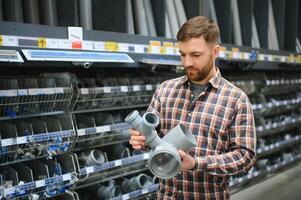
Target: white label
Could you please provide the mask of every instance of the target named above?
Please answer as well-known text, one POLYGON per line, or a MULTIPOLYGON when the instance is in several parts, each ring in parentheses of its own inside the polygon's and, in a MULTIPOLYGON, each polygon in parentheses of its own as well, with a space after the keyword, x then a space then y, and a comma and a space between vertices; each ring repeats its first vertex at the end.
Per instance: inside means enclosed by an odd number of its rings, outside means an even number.
POLYGON ((79 129, 77 132, 79 137, 80 136, 86 135, 86 133, 85 129, 79 129))
POLYGON ((146 53, 144 51, 145 45, 135 45, 134 48, 135 49, 135 53, 146 53))
POLYGON ((286 62, 286 58, 288 57, 284 56, 281 56, 281 62, 286 62))
POLYGON ((165 54, 170 55, 174 55, 175 49, 174 47, 165 47, 165 54))
POLYGON ((63 94, 64 92, 64 88, 62 87, 59 87, 55 88, 55 93, 58 94, 63 94))
POLYGON ((45 186, 45 180, 37 180, 39 181, 35 181, 36 188, 42 187, 45 186))
POLYGON ((262 151, 262 149, 261 148, 257 150, 257 153, 261 153, 262 151))
POLYGON ((115 166, 121 166, 122 165, 122 161, 121 160, 117 160, 113 163, 115 163, 115 166))
POLYGON ((221 58, 226 58, 226 56, 225 51, 219 51, 218 57, 221 58))
POLYGON ((15 193, 15 187, 11 187, 9 188, 5 188, 4 191, 4 197, 8 196, 6 195, 10 195, 14 193, 15 193))
POLYGON ((152 90, 153 89, 152 85, 148 84, 147 86, 146 84, 146 90, 152 90))
POLYGON ((2 38, 2 45, 5 46, 18 46, 18 41, 16 36, 7 36, 3 35, 2 38))
POLYGON ((269 147, 265 147, 264 149, 265 151, 269 150, 269 147))
POLYGON ((27 96, 28 94, 27 89, 18 89, 18 95, 21 96, 27 96))
POLYGON ((144 155, 143 153, 143 159, 147 159, 151 156, 150 155, 149 153, 145 153, 144 155))
POLYGON ((58 43, 57 39, 46 39, 46 47, 49 48, 58 48, 58 43))
POLYGON ((5 97, 17 96, 17 90, 0 90, 0 96, 7 96, 5 97))
POLYGON ((58 42, 58 48, 63 49, 71 49, 71 44, 72 46, 71 41, 63 39, 59 39, 58 42))
POLYGON ((123 43, 119 43, 119 51, 124 52, 129 52, 129 44, 123 43))
POLYGON ((93 50, 94 49, 93 42, 91 41, 83 41, 83 49, 86 50, 93 50))
POLYGON ((48 95, 53 94, 55 94, 55 88, 44 88, 40 90, 44 92, 43 93, 48 95))
POLYGON ((133 91, 140 91, 140 86, 138 85, 134 85, 133 87, 133 91))
POLYGON ((2 139, 1 141, 1 145, 2 147, 7 146, 13 145, 13 138, 10 138, 6 139, 2 139))
POLYGON ((154 54, 160 54, 161 52, 160 53, 161 46, 151 46, 151 53, 154 54))
POLYGON ((17 144, 22 144, 27 143, 27 137, 25 136, 21 137, 17 137, 17 144))
POLYGON ((126 195, 122 195, 122 200, 128 200, 129 198, 129 194, 124 194, 126 195))
POLYGON ((91 167, 86 167, 86 173, 89 174, 94 172, 94 166, 89 166, 91 167))
POLYGON ((79 41, 83 40, 83 28, 81 27, 68 27, 68 39, 72 41, 75 40, 75 41, 79 41))
POLYGON ((108 125, 104 126, 96 127, 96 131, 97 133, 106 132, 110 131, 111 127, 110 129, 110 125, 108 125))
POLYGON ((71 173, 67 173, 69 174, 64 174, 63 177, 63 181, 67 181, 71 180, 71 173))
POLYGON ((128 87, 126 86, 120 86, 121 90, 121 92, 128 92, 128 87))
POLYGON ((241 183, 243 180, 243 178, 238 178, 238 182, 241 183))
POLYGON ((149 190, 145 188, 140 191, 142 192, 140 193, 145 194, 149 192, 149 190))
POLYGON ((271 149, 275 148, 275 144, 273 144, 271 145, 270 146, 271 149))
POLYGON ((89 94, 89 92, 88 88, 81 88, 80 92, 81 90, 81 94, 85 95, 88 94, 89 94))
POLYGON ((94 42, 94 50, 105 51, 105 47, 104 42, 94 42))
POLYGON ((232 52, 232 58, 235 59, 240 59, 241 57, 241 53, 239 52, 232 52))
POLYGON ((111 93, 111 87, 103 87, 104 94, 105 93, 111 93))
POLYGON ((38 95, 38 89, 28 89, 28 94, 31 95, 38 95))
POLYGON ((254 174, 254 176, 258 176, 259 174, 259 172, 255 171, 254 174))

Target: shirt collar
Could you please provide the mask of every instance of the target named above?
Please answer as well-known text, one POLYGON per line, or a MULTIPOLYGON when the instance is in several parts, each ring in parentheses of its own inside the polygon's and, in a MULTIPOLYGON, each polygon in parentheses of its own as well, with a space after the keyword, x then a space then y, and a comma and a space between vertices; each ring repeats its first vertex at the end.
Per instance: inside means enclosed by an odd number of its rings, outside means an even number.
MULTIPOLYGON (((209 82, 214 88, 218 88, 219 85, 222 77, 219 69, 216 66, 216 73, 210 78, 209 82)), ((180 83, 181 85, 185 84, 189 84, 189 81, 187 75, 185 75, 185 77, 184 75, 180 81, 180 83)))

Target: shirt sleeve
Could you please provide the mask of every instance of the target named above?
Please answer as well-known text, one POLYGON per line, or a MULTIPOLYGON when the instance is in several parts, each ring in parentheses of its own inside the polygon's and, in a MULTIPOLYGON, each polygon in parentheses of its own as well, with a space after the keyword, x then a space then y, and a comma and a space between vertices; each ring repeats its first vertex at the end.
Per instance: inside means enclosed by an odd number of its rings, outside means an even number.
POLYGON ((235 113, 231 124, 230 131, 230 147, 228 152, 223 154, 215 155, 210 155, 202 157, 196 157, 196 162, 195 169, 198 170, 204 171, 213 175, 236 175, 243 174, 253 167, 256 159, 256 132, 253 111, 247 95, 243 93, 237 101, 235 109, 235 113))

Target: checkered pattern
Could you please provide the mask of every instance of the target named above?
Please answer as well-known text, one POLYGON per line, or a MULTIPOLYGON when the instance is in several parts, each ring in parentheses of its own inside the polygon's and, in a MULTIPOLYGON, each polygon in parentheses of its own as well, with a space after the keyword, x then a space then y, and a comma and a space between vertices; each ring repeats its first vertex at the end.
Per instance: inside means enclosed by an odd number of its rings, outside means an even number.
POLYGON ((186 76, 166 81, 159 87, 154 95, 148 110, 157 113, 160 117, 161 121, 160 126, 160 132, 165 134, 179 123, 183 124, 191 130, 193 134, 197 136, 197 147, 188 153, 196 158, 196 166, 194 170, 183 171, 175 177, 171 179, 161 180, 159 189, 157 199, 185 199, 189 200, 196 199, 203 199, 207 200, 216 199, 218 200, 230 198, 229 191, 229 177, 232 175, 245 174, 254 164, 256 153, 256 136, 253 112, 248 98, 245 93, 223 78, 217 68, 217 73, 210 80, 210 86, 194 101, 193 93, 190 89, 190 84, 186 76))

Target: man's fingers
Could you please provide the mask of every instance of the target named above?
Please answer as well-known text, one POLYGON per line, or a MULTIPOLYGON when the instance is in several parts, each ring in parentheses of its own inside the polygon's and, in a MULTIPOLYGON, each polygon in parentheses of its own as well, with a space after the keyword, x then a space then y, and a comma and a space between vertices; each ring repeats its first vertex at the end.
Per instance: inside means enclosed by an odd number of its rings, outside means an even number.
POLYGON ((187 158, 187 154, 183 151, 182 150, 178 150, 178 152, 182 160, 185 160, 187 158))
POLYGON ((141 145, 137 145, 133 146, 135 145, 131 146, 134 148, 132 149, 141 150, 142 148, 142 146, 141 145))
POLYGON ((141 135, 139 132, 133 129, 129 129, 130 134, 133 136, 137 136, 141 135))

